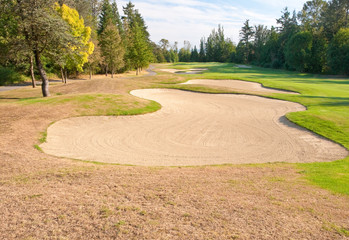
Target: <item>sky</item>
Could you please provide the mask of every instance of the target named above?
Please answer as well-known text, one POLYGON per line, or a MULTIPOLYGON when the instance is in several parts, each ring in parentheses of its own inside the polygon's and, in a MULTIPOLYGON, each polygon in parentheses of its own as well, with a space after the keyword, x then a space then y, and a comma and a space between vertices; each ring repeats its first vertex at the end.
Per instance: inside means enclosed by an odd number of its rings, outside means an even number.
MULTIPOLYGON (((163 38, 169 40, 172 45, 176 40, 181 48, 185 39, 189 41, 192 46, 197 45, 198 48, 201 37, 208 37, 213 28, 217 28, 219 24, 223 26, 226 37, 230 38, 233 42, 238 43, 239 39, 239 32, 246 19, 250 19, 250 25, 257 25, 262 24, 269 27, 276 26, 276 19, 281 17, 281 11, 287 6, 289 10, 299 12, 307 0, 215 0, 132 0, 132 2, 144 18, 147 25, 151 40, 157 43, 163 38)), ((128 0, 117 1, 121 16, 123 14, 122 7, 126 5, 128 0)))

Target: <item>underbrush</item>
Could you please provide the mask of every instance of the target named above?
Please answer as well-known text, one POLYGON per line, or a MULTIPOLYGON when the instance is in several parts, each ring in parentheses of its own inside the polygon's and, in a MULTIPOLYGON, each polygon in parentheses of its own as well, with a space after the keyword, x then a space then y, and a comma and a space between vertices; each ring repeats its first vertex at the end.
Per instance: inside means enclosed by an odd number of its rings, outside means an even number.
POLYGON ((26 79, 27 78, 23 75, 17 72, 11 68, 4 67, 0 66, 0 86, 6 85, 17 84, 25 81, 26 79))

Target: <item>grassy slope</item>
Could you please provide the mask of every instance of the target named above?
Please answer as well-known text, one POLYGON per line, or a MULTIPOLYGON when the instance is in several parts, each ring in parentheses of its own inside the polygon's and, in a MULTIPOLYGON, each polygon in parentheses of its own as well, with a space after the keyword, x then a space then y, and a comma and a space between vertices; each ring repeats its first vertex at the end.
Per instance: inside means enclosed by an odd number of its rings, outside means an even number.
MULTIPOLYGON (((278 70, 254 67, 250 69, 237 68, 230 64, 204 63, 206 64, 189 63, 184 64, 173 64, 173 68, 183 69, 196 68, 198 67, 209 68, 209 70, 195 78, 216 79, 229 79, 244 80, 262 83, 264 86, 269 87, 295 91, 301 95, 273 94, 269 96, 276 98, 300 103, 307 107, 308 111, 291 113, 286 116, 292 121, 323 136, 339 143, 349 150, 349 79, 345 78, 336 78, 278 70)), ((346 159, 333 162, 323 163, 297 164, 298 167, 304 170, 306 177, 314 183, 322 187, 332 190, 332 191, 349 195, 349 156, 346 159)), ((203 90, 194 88, 191 90, 203 90)))

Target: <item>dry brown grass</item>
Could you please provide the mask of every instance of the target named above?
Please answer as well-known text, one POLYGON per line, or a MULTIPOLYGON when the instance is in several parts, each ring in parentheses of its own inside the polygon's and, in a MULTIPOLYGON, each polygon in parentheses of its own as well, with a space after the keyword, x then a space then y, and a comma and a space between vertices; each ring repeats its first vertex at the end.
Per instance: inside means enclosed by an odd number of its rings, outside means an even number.
MULTIPOLYGON (((344 239, 348 237, 349 221, 349 199, 345 196, 336 195, 308 184, 300 171, 289 164, 280 164, 241 166, 222 166, 175 168, 161 168, 102 165, 49 156, 37 150, 33 146, 39 143, 39 139, 49 124, 60 119, 79 115, 79 106, 71 102, 52 104, 28 104, 18 103, 19 98, 40 97, 40 90, 27 88, 0 93, 0 239, 344 239)), ((158 76, 127 79, 120 78, 112 79, 101 76, 94 80, 72 81, 66 85, 56 84, 51 87, 52 95, 61 96, 86 93, 121 94, 132 108, 135 98, 128 95, 128 90, 150 87, 156 83, 182 81, 183 77, 163 74, 158 76)))

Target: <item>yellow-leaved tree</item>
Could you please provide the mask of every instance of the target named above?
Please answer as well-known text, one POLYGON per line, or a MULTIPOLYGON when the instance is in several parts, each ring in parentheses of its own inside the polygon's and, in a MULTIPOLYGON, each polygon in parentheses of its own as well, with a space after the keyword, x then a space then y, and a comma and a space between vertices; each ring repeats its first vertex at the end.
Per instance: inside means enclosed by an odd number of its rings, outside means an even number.
POLYGON ((75 40, 67 49, 59 54, 58 61, 57 61, 61 67, 62 76, 62 80, 66 83, 67 77, 67 70, 74 71, 74 70, 82 72, 84 64, 88 62, 89 55, 93 53, 94 49, 94 45, 91 40, 91 28, 84 25, 84 19, 80 17, 78 11, 63 4, 61 6, 56 2, 56 10, 65 22, 69 25, 70 29, 70 33, 75 40), (63 69, 65 70, 63 74, 63 69))

